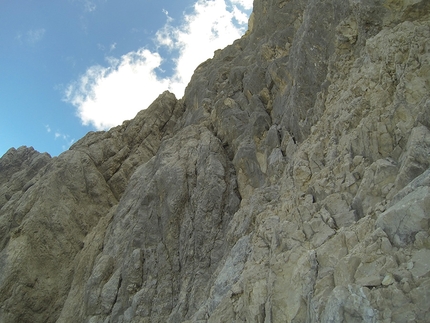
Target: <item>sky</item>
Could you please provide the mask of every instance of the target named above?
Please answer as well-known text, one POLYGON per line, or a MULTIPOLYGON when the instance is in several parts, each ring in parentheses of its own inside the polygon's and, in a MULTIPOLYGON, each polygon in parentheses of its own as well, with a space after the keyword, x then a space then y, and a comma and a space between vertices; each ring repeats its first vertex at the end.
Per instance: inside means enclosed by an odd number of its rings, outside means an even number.
POLYGON ((21 0, 0 0, 0 157, 11 147, 30 146, 39 151, 57 156, 90 131, 106 130, 134 117, 138 111, 147 108, 164 90, 169 90, 181 98, 195 68, 208 58, 212 58, 215 50, 223 48, 242 36, 247 30, 248 19, 252 10, 252 0, 21 0))

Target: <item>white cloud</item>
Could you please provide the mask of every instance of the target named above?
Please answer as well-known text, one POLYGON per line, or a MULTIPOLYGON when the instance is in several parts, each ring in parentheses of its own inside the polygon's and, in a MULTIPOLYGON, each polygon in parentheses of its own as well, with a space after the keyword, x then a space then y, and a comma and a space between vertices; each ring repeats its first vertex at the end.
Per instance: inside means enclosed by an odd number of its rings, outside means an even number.
POLYGON ((251 10, 253 6, 253 0, 231 0, 231 3, 236 4, 241 6, 245 9, 247 10, 251 10))
POLYGON ((244 12, 239 9, 237 8, 239 7, 234 6, 233 11, 234 18, 238 21, 238 23, 242 25, 247 24, 248 20, 248 15, 244 12))
POLYGON ((168 89, 178 97, 182 97, 185 87, 189 81, 195 68, 202 62, 212 57, 215 50, 222 48, 231 43, 246 31, 246 25, 249 12, 244 11, 252 8, 252 0, 198 0, 195 4, 192 13, 184 16, 183 23, 175 26, 175 21, 169 16, 167 11, 163 10, 167 17, 167 21, 164 27, 156 33, 155 38, 156 45, 160 48, 166 46, 175 57, 162 58, 159 53, 142 48, 118 58, 107 57, 107 68, 99 65, 90 67, 77 81, 69 85, 65 94, 65 101, 69 102, 77 108, 77 114, 84 125, 93 125, 97 130, 107 129, 135 116, 138 111, 148 107, 159 94, 168 89), (161 70, 162 63, 168 59, 172 60, 174 64, 173 75, 163 78, 157 77, 157 72, 161 70))
POLYGON ((158 80, 154 70, 159 67, 161 63, 161 57, 156 53, 152 53, 144 48, 138 51, 126 54, 119 59, 111 58, 108 59, 109 67, 95 66, 91 67, 76 83, 70 85, 66 91, 66 101, 70 102, 77 108, 77 112, 84 125, 92 124, 97 129, 106 129, 122 122, 123 120, 133 118, 137 112, 145 108, 161 93, 168 88, 168 80, 158 80))

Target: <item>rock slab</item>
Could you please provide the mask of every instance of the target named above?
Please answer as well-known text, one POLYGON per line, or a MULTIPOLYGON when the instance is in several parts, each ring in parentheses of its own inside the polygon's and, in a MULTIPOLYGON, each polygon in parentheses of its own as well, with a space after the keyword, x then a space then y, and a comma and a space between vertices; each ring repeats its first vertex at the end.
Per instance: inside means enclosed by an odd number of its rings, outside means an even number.
POLYGON ((89 133, 61 155, 54 158, 25 147, 9 150, 0 160, 0 322, 90 322, 95 323, 164 322, 430 322, 430 169, 430 5, 428 1, 255 0, 247 33, 198 67, 181 100, 165 91, 148 108, 138 113, 136 117, 106 132, 89 133))

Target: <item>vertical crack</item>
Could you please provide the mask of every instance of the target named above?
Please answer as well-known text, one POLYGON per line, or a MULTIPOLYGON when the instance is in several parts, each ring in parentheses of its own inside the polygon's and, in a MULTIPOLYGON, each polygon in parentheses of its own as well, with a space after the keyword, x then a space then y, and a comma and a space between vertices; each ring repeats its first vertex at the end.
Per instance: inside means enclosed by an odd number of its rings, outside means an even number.
POLYGON ((314 249, 309 252, 310 272, 309 270, 310 280, 310 289, 308 292, 306 298, 307 296, 306 302, 307 306, 306 323, 317 322, 317 313, 315 309, 313 308, 312 303, 312 299, 315 291, 315 287, 317 280, 318 276, 319 264, 317 258, 317 254, 315 250, 314 249))

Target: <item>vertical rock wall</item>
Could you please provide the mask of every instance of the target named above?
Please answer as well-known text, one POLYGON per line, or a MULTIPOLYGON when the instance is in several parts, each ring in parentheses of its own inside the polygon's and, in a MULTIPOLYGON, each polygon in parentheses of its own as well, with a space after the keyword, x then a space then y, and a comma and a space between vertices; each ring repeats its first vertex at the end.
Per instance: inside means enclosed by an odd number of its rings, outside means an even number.
POLYGON ((25 148, 10 151, 0 159, 0 239, 0 322, 407 322, 430 322, 430 220, 430 5, 428 1, 255 0, 247 34, 198 67, 181 101, 166 91, 150 107, 122 125, 105 132, 89 134, 56 159, 25 148))

